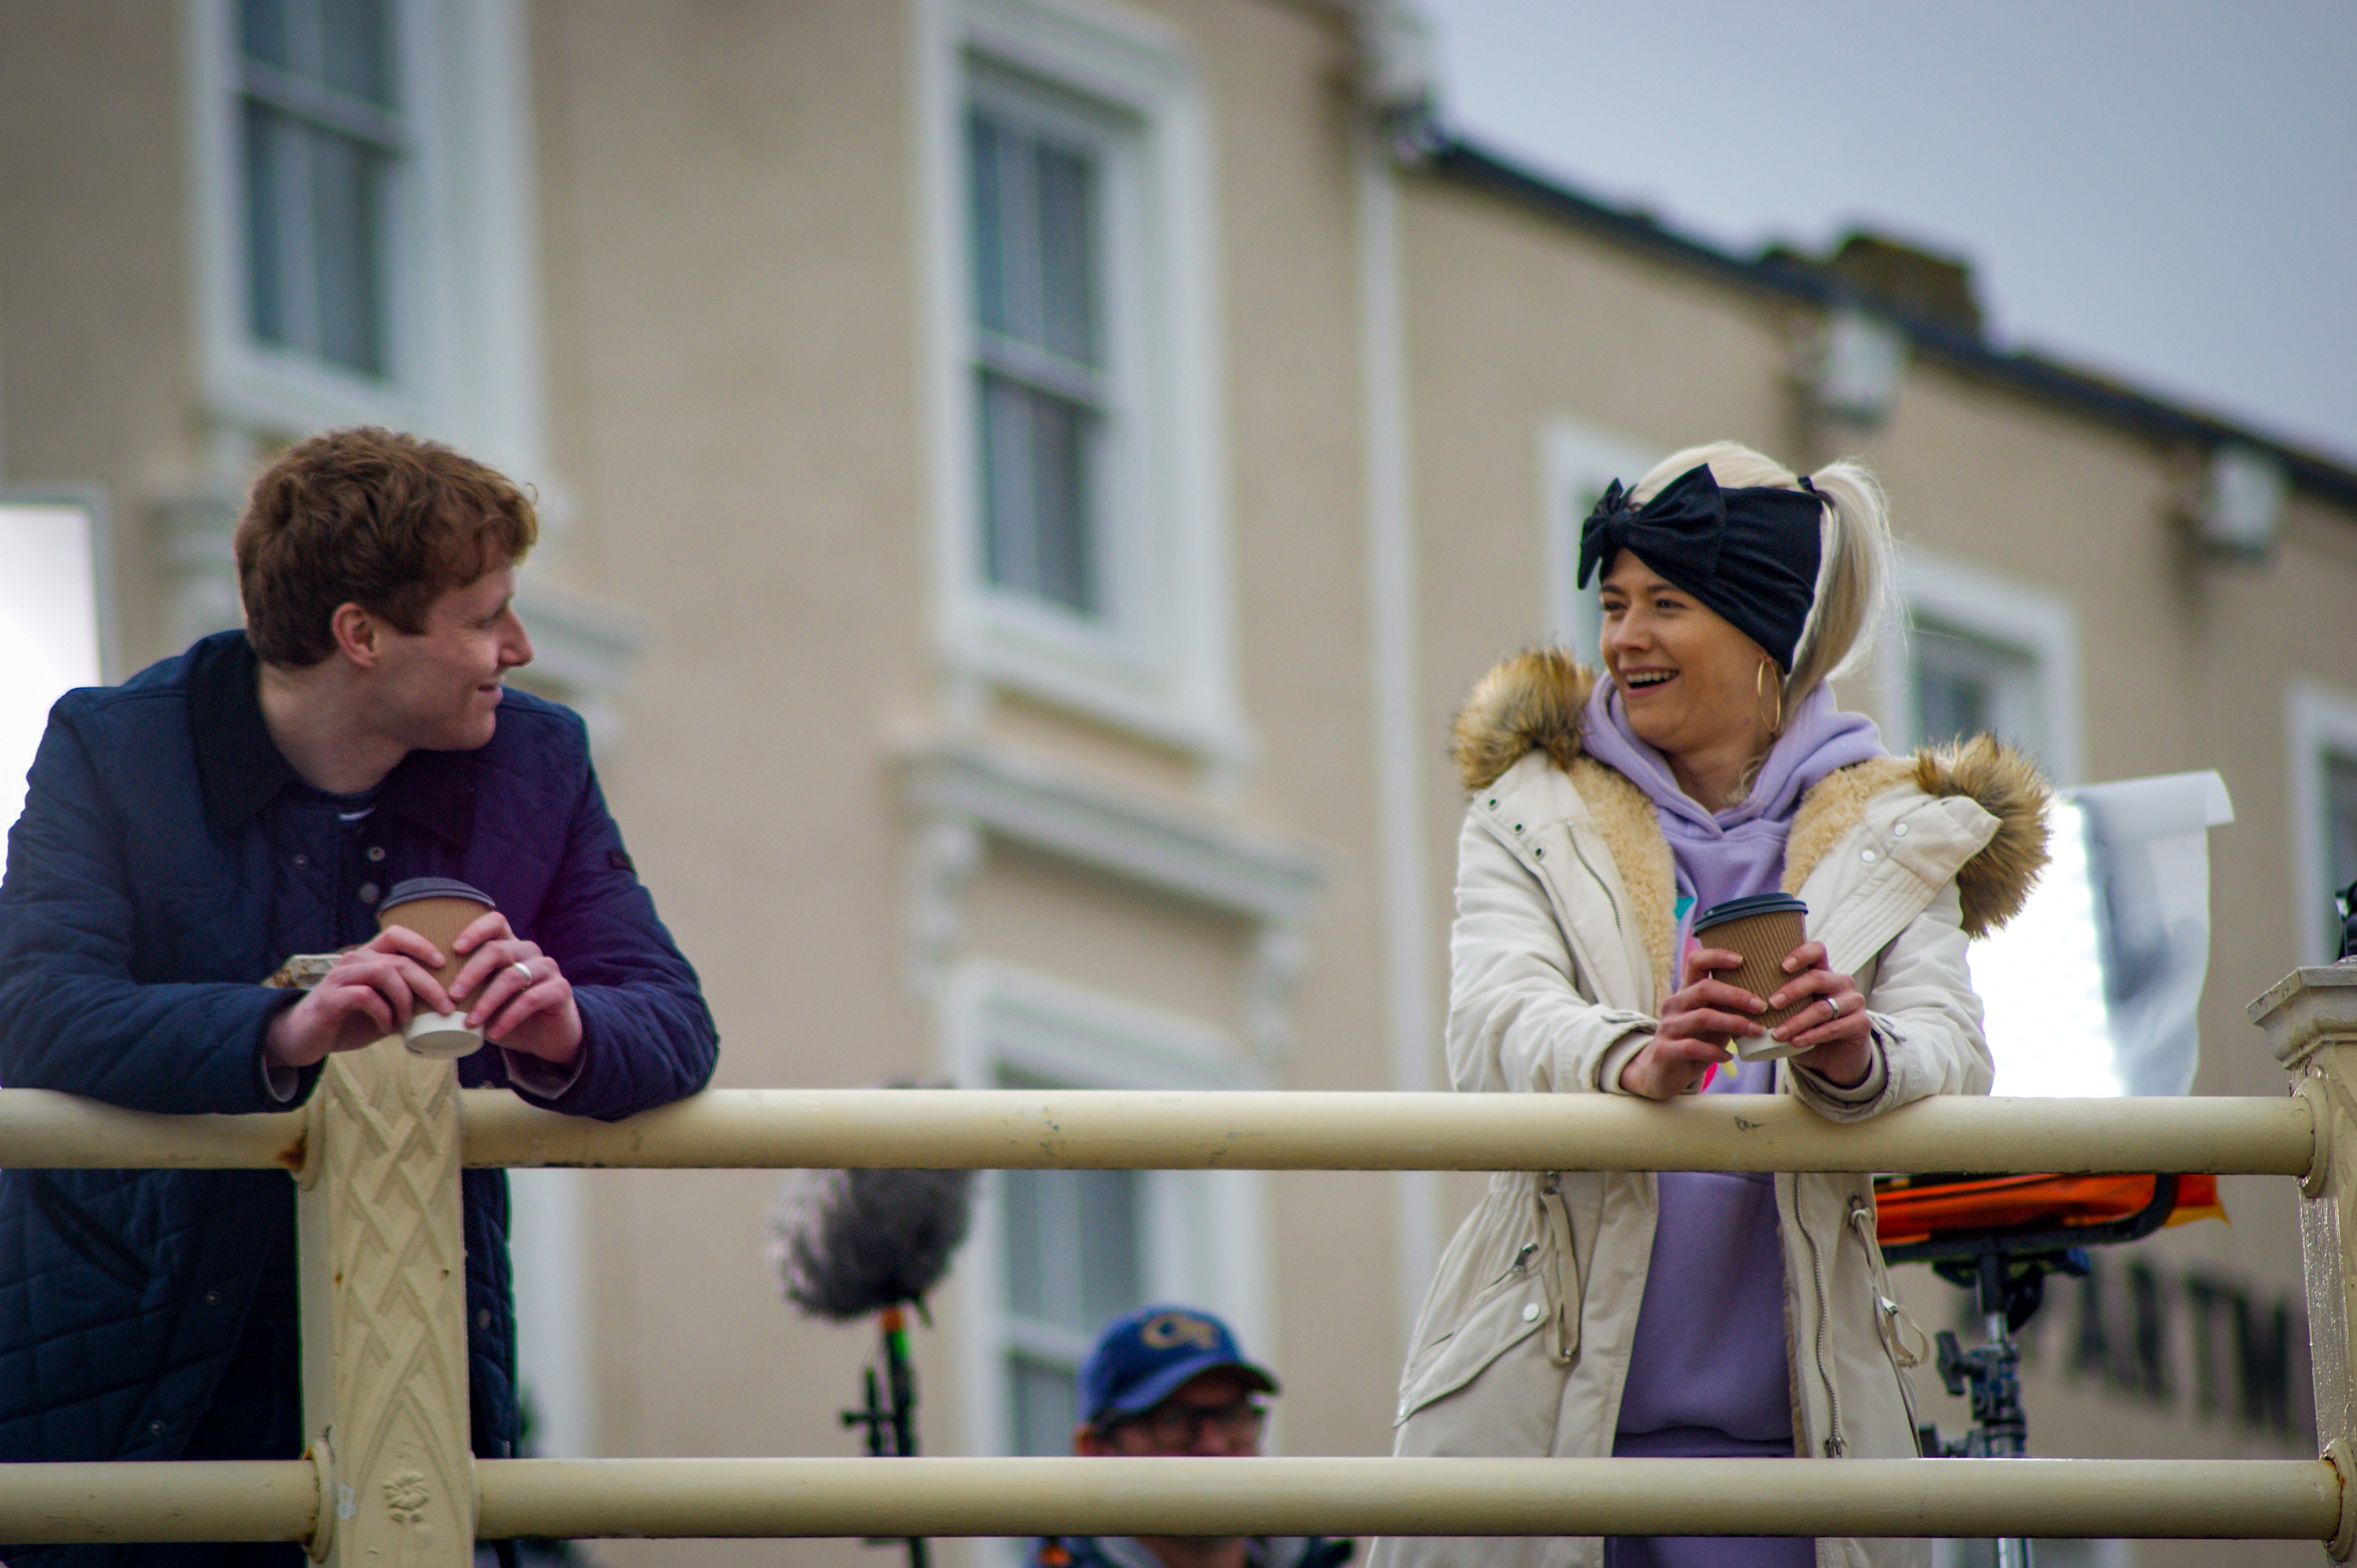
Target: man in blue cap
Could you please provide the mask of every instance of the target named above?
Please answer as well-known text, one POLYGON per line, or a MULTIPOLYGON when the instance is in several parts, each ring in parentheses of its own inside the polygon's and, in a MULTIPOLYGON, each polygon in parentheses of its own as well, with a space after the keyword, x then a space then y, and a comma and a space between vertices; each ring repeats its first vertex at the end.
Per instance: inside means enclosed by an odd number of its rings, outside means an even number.
MULTIPOLYGON (((1103 1327, 1078 1375, 1081 1423, 1074 1433, 1074 1451, 1084 1456, 1257 1456, 1266 1412, 1256 1396, 1275 1394, 1279 1388, 1272 1374, 1244 1359, 1229 1328, 1213 1315, 1189 1307, 1165 1305, 1142 1306, 1103 1327)), ((1032 1568, 1337 1568, 1352 1556, 1353 1541, 1313 1537, 1151 1537, 1144 1538, 1049 1538, 1036 1543, 1032 1568)))

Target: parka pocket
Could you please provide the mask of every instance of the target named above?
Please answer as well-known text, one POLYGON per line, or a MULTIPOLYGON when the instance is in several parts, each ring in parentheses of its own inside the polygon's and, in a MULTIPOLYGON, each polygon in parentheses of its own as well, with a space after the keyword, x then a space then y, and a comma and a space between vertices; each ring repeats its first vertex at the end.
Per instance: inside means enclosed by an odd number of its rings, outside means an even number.
POLYGON ((33 1202, 58 1236, 82 1259, 126 1290, 144 1293, 152 1273, 145 1261, 64 1189, 45 1171, 21 1173, 33 1202))
POLYGON ((1548 1360, 1556 1367, 1568 1367, 1577 1359, 1582 1297, 1580 1269, 1575 1253, 1568 1207, 1555 1172, 1538 1176, 1535 1189, 1524 1188, 1537 1207, 1538 1240, 1522 1241, 1497 1277, 1481 1288, 1451 1328, 1418 1345, 1403 1375, 1395 1426, 1426 1406, 1466 1386, 1500 1356, 1534 1333, 1545 1332, 1548 1360))
POLYGON ((1509 1271, 1483 1293, 1455 1328, 1420 1348, 1404 1373, 1394 1425, 1402 1424, 1419 1410, 1468 1385, 1500 1355, 1544 1327, 1545 1293, 1537 1269, 1523 1265, 1509 1271))

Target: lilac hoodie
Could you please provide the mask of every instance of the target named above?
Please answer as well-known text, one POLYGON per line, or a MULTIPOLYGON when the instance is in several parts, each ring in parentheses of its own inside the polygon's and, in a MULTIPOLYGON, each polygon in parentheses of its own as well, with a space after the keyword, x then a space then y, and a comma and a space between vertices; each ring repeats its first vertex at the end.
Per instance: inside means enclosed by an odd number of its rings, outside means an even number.
MULTIPOLYGON (((1790 1455, 1793 1448, 1783 1295, 1783 1271, 1772 1175, 1762 1173, 1663 1173, 1659 1176, 1659 1219, 1622 1399, 1614 1453, 1654 1455, 1790 1455)), ((1724 900, 1778 888, 1792 818, 1807 789, 1836 769, 1885 755, 1871 720, 1838 711, 1822 685, 1803 701, 1765 759, 1748 799, 1729 811, 1712 813, 1681 791, 1664 757, 1631 730, 1616 686, 1604 680, 1592 692, 1583 723, 1583 747, 1639 786, 1652 800, 1674 855, 1678 893, 1677 949, 1684 953, 1695 911, 1724 900)), ((1769 1092, 1775 1064, 1760 1061, 1715 1073, 1706 1092, 1769 1092)))

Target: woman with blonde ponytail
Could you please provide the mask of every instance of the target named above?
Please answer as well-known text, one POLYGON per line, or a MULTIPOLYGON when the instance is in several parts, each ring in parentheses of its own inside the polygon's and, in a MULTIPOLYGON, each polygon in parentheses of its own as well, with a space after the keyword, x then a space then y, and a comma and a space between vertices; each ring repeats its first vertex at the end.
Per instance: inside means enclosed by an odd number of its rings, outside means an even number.
MULTIPOLYGON (((1903 760, 1885 754, 1871 721, 1839 710, 1829 682, 1861 668, 1884 612, 1893 550, 1883 492, 1862 465, 1844 460, 1801 477, 1747 447, 1722 442, 1674 454, 1625 492, 1616 481, 1585 525, 1578 575, 1601 595, 1600 675, 1561 649, 1522 653, 1485 676, 1455 722, 1455 755, 1470 800, 1460 841, 1447 1047, 1453 1088, 1471 1092, 1791 1094, 1830 1120, 1858 1121, 1932 1093, 1986 1093, 1993 1074, 1964 960, 1967 940, 2016 913, 2044 859, 2046 789, 2025 759, 1986 736, 1903 760), (1777 898, 1804 906, 1804 936, 1763 996, 1718 979, 1741 955, 1695 941, 1697 917, 1720 905, 1777 898)), ((1402 1380, 1395 1452, 1405 1455, 1909 1456, 1916 1451, 1911 1369, 1925 1346, 1897 1307, 1876 1241, 1869 1176, 1722 1173, 1505 1173, 1459 1230, 1437 1270, 1402 1380)), ((1370 1564, 1541 1568, 1863 1568, 1928 1563, 1921 1541, 1667 1537, 1382 1541, 1370 1564)))

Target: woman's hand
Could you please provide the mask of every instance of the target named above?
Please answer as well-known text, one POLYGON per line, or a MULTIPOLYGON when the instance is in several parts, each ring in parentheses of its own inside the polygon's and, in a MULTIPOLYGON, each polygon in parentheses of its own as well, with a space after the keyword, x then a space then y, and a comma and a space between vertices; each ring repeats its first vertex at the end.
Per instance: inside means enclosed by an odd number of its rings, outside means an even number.
POLYGON ((1724 949, 1696 948, 1684 956, 1685 986, 1664 1000, 1654 1036, 1622 1068, 1619 1086, 1627 1092, 1661 1101, 1690 1092, 1710 1066, 1730 1060, 1729 1039, 1761 1032, 1754 1016, 1767 1006, 1759 997, 1712 976, 1712 971, 1740 968, 1742 956, 1724 949))
POLYGON ((1773 1037, 1805 1047, 1791 1058, 1796 1065, 1805 1067, 1840 1088, 1854 1088, 1865 1081, 1873 1067, 1872 1031, 1865 1003, 1851 976, 1830 971, 1824 944, 1810 940, 1786 957, 1781 967, 1797 977, 1768 998, 1770 1007, 1781 1007, 1808 996, 1818 998, 1771 1031, 1773 1037))
POLYGON ((494 910, 471 922, 452 943, 455 953, 469 956, 448 991, 457 1003, 473 999, 465 1019, 469 1026, 480 1027, 490 1042, 563 1066, 571 1063, 579 1049, 584 1030, 570 983, 562 975, 558 964, 533 943, 515 937, 505 916, 494 910))
POLYGON ((442 965, 442 955, 425 937, 404 928, 392 926, 367 943, 340 954, 327 974, 296 1004, 275 1015, 264 1035, 264 1060, 274 1067, 305 1069, 332 1053, 359 1048, 402 1029, 416 1010, 449 1011, 452 1004, 434 972, 442 965))

